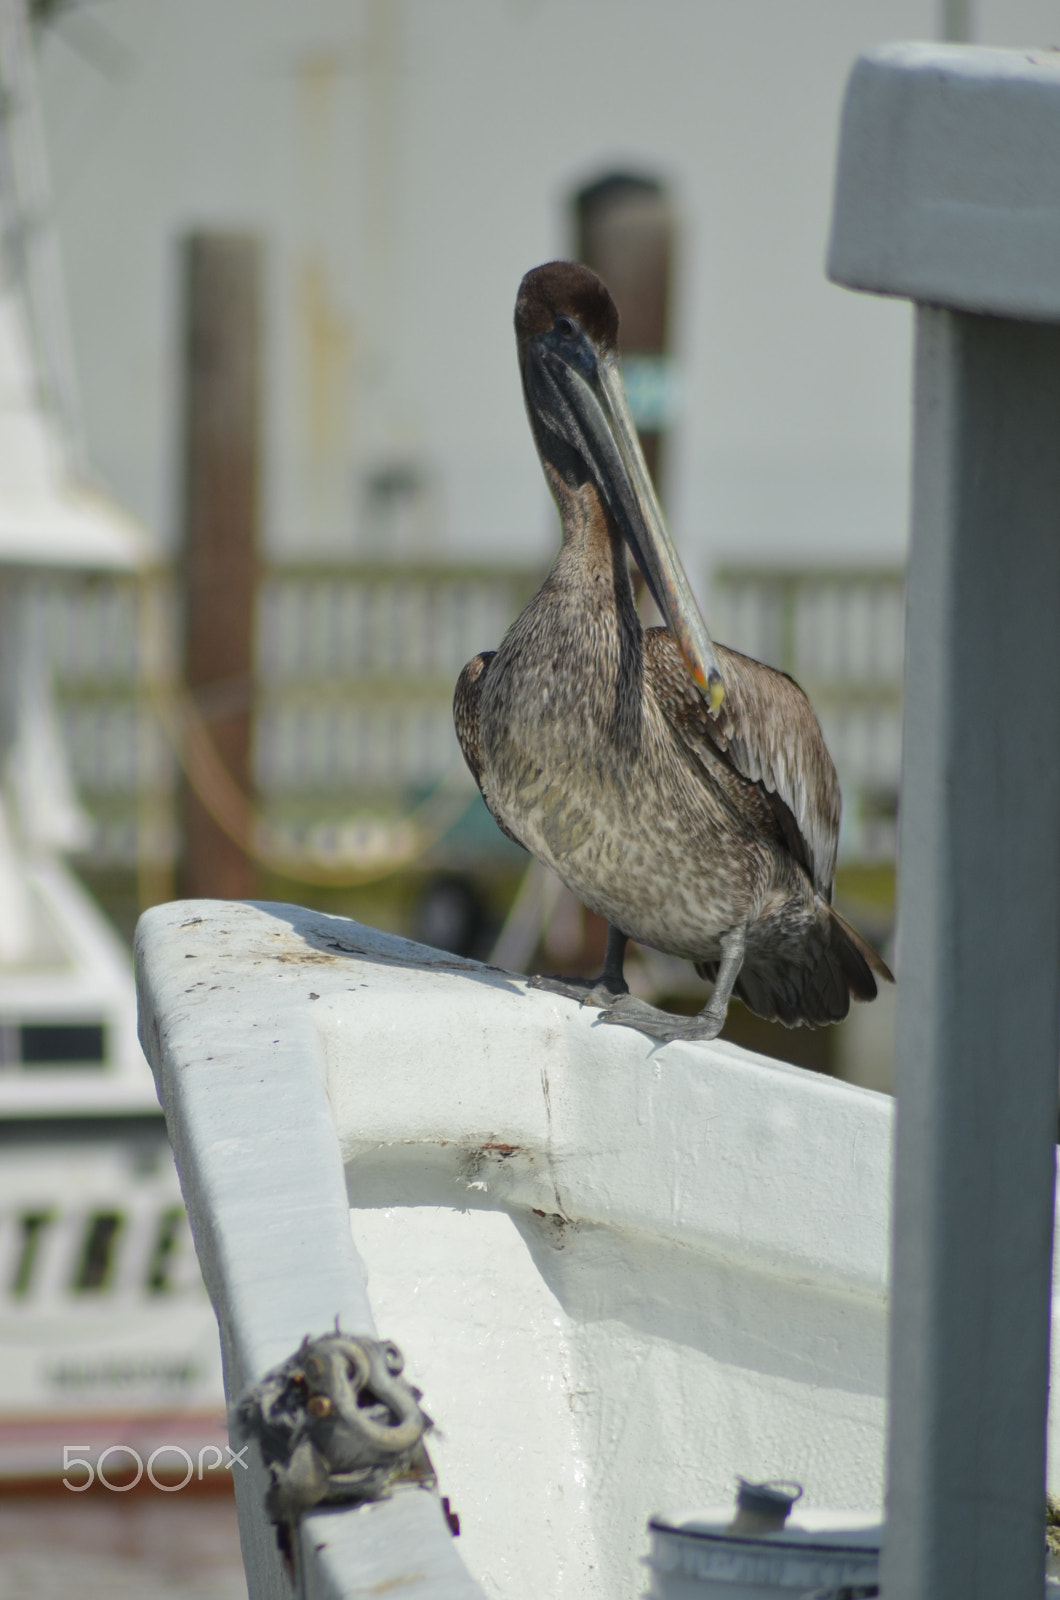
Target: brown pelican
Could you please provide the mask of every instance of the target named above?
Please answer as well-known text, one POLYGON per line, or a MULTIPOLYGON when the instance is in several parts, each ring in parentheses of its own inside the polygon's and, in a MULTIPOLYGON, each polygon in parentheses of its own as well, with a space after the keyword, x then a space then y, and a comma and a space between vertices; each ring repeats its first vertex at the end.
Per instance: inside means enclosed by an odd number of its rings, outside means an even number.
POLYGON ((817 721, 805 695, 788 676, 711 641, 664 524, 618 375, 618 312, 604 284, 585 267, 556 261, 528 272, 519 289, 514 322, 530 427, 562 522, 562 546, 546 581, 493 652, 482 653, 465 666, 455 691, 454 716, 463 753, 495 820, 609 923, 604 970, 598 980, 536 979, 537 984, 603 1007, 602 1021, 632 1026, 660 1040, 715 1038, 734 992, 758 1015, 792 1025, 837 1022, 855 999, 876 997, 875 975, 890 980, 887 966, 831 906, 840 811, 839 785, 817 721), (628 939, 686 958, 715 985, 709 1002, 696 1018, 669 1015, 630 996, 622 974, 628 939), (624 547, 628 546, 668 626, 643 630, 635 606, 624 547))

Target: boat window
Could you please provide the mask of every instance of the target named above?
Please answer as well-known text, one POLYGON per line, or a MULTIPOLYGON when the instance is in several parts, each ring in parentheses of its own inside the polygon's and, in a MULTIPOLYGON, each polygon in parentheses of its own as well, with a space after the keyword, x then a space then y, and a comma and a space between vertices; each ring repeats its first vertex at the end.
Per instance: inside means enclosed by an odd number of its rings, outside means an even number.
POLYGON ((24 1298, 31 1288, 40 1245, 44 1230, 54 1218, 54 1213, 47 1211, 24 1213, 19 1219, 22 1238, 16 1266, 11 1281, 10 1292, 13 1297, 24 1298))
POLYGON ((19 1028, 20 1058, 23 1067, 62 1066, 90 1067, 101 1066, 105 1059, 105 1026, 97 1022, 24 1024, 19 1028))
POLYGON ((185 1214, 183 1206, 174 1206, 163 1212, 160 1218, 158 1231, 145 1282, 146 1289, 152 1293, 159 1294, 171 1292, 174 1286, 171 1279, 170 1272, 180 1241, 180 1235, 185 1222, 185 1214))
POLYGON ((89 1217, 83 1250, 72 1285, 75 1291, 91 1291, 103 1289, 108 1286, 114 1263, 115 1249, 123 1218, 119 1212, 100 1212, 89 1217))

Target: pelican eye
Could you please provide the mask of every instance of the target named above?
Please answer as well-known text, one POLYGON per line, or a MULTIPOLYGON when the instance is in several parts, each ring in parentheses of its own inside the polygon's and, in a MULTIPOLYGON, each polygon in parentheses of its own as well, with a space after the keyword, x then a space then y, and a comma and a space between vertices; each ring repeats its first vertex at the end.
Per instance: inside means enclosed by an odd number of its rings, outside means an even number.
POLYGON ((577 323, 571 318, 567 316, 561 316, 556 319, 555 328, 561 337, 568 339, 573 339, 577 337, 580 331, 577 323))

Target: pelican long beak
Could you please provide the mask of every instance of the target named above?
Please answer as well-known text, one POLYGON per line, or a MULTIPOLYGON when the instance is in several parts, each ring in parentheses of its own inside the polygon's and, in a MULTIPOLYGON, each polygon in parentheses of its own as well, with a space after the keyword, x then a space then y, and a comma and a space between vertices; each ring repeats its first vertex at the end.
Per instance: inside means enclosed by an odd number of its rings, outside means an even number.
POLYGON ((707 699, 711 711, 717 713, 726 695, 714 648, 662 514, 628 406, 616 357, 599 356, 586 338, 576 366, 553 346, 541 348, 541 359, 560 402, 557 415, 543 419, 573 445, 585 459, 680 650, 688 671, 707 699))

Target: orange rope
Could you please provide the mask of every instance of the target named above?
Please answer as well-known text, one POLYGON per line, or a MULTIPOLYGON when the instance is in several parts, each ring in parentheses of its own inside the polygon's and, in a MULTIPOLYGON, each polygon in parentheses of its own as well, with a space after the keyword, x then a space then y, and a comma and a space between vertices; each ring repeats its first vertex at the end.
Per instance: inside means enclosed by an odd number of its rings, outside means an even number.
POLYGON ((192 788, 212 819, 243 853, 260 866, 293 881, 325 887, 350 888, 384 880, 421 859, 468 811, 475 797, 441 793, 448 772, 426 798, 398 820, 398 824, 412 824, 415 841, 377 867, 349 869, 323 867, 310 853, 290 849, 258 817, 252 799, 242 790, 223 761, 207 725, 189 692, 183 688, 165 690, 157 683, 150 684, 151 701, 167 739, 192 788))

